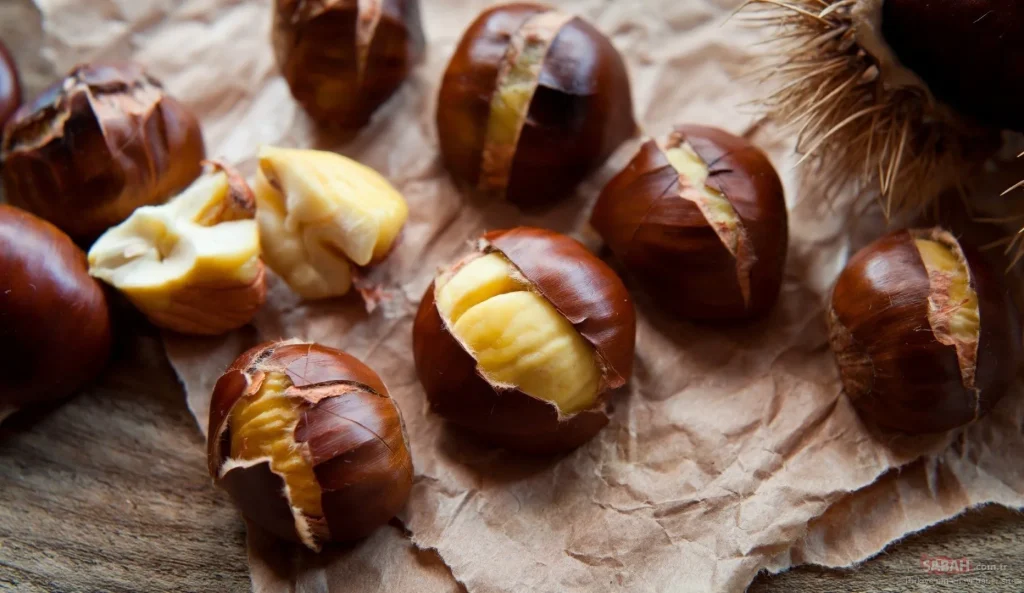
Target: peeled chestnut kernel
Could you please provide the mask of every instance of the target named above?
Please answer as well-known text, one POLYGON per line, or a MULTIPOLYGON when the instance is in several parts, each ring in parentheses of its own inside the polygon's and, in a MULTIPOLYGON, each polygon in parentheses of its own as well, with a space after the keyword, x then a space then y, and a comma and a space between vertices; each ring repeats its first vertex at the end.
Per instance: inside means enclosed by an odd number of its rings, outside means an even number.
POLYGON ((0 418, 13 409, 69 396, 97 377, 104 368, 110 352, 111 332, 107 303, 100 285, 88 275, 84 253, 63 233, 52 225, 20 209, 0 204, 0 373, 5 378, 0 392, 0 418))
POLYGON ((0 131, 1 133, 5 123, 21 104, 21 89, 16 65, 6 46, 0 40, 0 131))
POLYGON ((372 169, 335 153, 321 151, 263 147, 259 154, 259 171, 254 187, 258 205, 257 215, 265 262, 300 295, 309 300, 345 295, 350 290, 355 266, 366 266, 383 260, 391 250, 408 216, 408 208, 402 195, 382 176, 372 169))
POLYGON ((626 168, 608 183, 599 197, 590 221, 615 255, 640 282, 662 308, 680 318, 699 320, 730 320, 764 315, 776 302, 782 281, 788 242, 787 212, 782 183, 765 154, 746 140, 712 127, 680 125, 662 142, 647 140, 626 168))
POLYGON ((89 241, 123 220, 139 206, 161 203, 189 184, 201 173, 204 147, 198 121, 184 106, 165 94, 161 84, 133 63, 78 65, 67 77, 18 110, 6 125, 0 152, 1 173, 7 200, 50 221, 77 240, 89 241))
POLYGON ((449 421, 508 449, 539 453, 569 451, 590 439, 608 423, 604 402, 606 392, 625 384, 631 373, 635 339, 635 312, 627 291, 613 271, 574 239, 551 231, 522 227, 486 233, 477 243, 474 251, 438 275, 423 297, 414 325, 414 354, 417 371, 433 410, 449 421))
POLYGON ((1015 375, 1021 344, 1020 322, 1002 275, 990 269, 983 259, 942 228, 897 230, 857 252, 836 281, 829 312, 830 341, 847 395, 862 416, 879 427, 913 434, 945 431, 970 423, 989 411, 1006 392, 1015 375))
POLYGON ((140 207, 129 218, 100 237, 88 252, 89 273, 118 289, 157 326, 187 334, 213 335, 225 333, 249 323, 263 304, 265 295, 264 267, 260 257, 259 233, 254 219, 255 200, 251 190, 237 171, 222 163, 212 162, 210 171, 165 205, 140 207))
POLYGON ((275 0, 273 42, 278 62, 295 98, 311 116, 322 124, 344 128, 360 127, 367 122, 374 111, 394 93, 423 55, 425 45, 418 0, 322 0, 315 2, 300 0, 275 0))
POLYGON ((376 372, 344 352, 316 344, 289 341, 259 345, 240 356, 216 383, 210 410, 208 451, 209 471, 218 486, 227 491, 243 514, 254 523, 283 539, 299 542, 318 552, 323 543, 349 541, 365 537, 401 510, 409 496, 414 472, 400 411, 376 372))
POLYGON ((455 178, 484 194, 501 196, 518 205, 544 204, 566 196, 574 186, 636 130, 628 77, 621 56, 604 35, 582 19, 536 3, 514 3, 495 6, 482 13, 464 34, 443 77, 436 117, 444 162, 455 178))

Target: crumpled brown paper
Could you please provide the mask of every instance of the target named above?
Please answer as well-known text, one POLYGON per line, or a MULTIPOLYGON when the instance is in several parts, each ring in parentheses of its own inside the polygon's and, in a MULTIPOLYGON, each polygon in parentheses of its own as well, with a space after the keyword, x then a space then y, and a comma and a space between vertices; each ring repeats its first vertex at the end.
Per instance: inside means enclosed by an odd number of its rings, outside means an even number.
POLYGON ((671 322, 657 313, 640 293, 635 376, 612 400, 613 421, 597 438, 571 455, 554 459, 528 459, 485 448, 446 427, 428 411, 413 368, 411 345, 412 312, 435 269, 458 255, 482 230, 528 224, 573 233, 595 244, 584 223, 599 188, 630 156, 637 143, 624 147, 569 200, 544 213, 524 214, 507 205, 462 199, 440 165, 432 117, 438 81, 459 35, 487 2, 479 0, 436 0, 422 3, 429 46, 427 61, 363 132, 343 144, 319 134, 297 107, 275 69, 268 39, 270 1, 36 0, 43 14, 48 56, 62 70, 83 59, 130 57, 143 63, 202 118, 210 154, 251 167, 259 143, 336 149, 382 171, 408 198, 411 217, 395 253, 370 277, 397 298, 370 315, 356 297, 306 304, 272 277, 267 305, 249 329, 218 339, 167 338, 167 349, 203 431, 211 386, 228 363, 256 340, 295 337, 343 348, 378 370, 402 408, 412 442, 416 479, 411 499, 399 521, 352 548, 331 548, 320 558, 250 531, 250 560, 255 591, 513 591, 743 591, 761 568, 777 571, 802 562, 844 567, 874 554, 892 540, 986 501, 1024 507, 1024 471, 1020 467, 1024 405, 1018 393, 1004 401, 989 417, 960 434, 882 442, 862 425, 842 392, 826 342, 822 302, 851 248, 865 239, 850 233, 839 213, 802 197, 795 186, 789 144, 737 107, 760 93, 738 77, 753 58, 754 32, 724 22, 741 0, 661 0, 645 3, 574 0, 556 4, 586 17, 611 36, 630 68, 638 119, 654 135, 676 122, 700 122, 748 134, 768 151, 786 179, 793 231, 786 280, 779 306, 767 320, 745 327, 720 328, 671 322))

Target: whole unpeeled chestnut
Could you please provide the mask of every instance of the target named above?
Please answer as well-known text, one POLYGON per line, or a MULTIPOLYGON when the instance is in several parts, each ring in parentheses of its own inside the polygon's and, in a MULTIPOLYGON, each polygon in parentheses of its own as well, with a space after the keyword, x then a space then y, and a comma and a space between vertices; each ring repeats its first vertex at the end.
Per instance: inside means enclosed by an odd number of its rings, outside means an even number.
POLYGON ((226 490, 243 514, 253 523, 282 538, 319 550, 324 543, 361 539, 392 518, 404 506, 412 487, 413 469, 403 422, 398 408, 381 379, 371 368, 344 352, 316 344, 288 341, 258 345, 240 356, 220 378, 215 386, 210 409, 208 451, 209 472, 218 486, 226 490))
POLYGON ((870 244, 855 255, 836 281, 828 314, 830 339, 847 396, 863 417, 880 428, 914 434, 938 432, 960 427, 982 416, 1005 394, 1015 375, 1020 357, 1021 331, 1018 315, 1001 273, 991 269, 979 255, 942 228, 898 230, 870 244))
POLYGON ((89 241, 124 219, 139 206, 161 203, 192 182, 200 173, 205 148, 197 119, 181 104, 164 93, 162 86, 138 65, 130 63, 80 65, 30 103, 23 105, 6 124, 0 151, 1 176, 8 201, 48 220, 79 241, 89 241))
POLYGON ((648 139, 626 168, 608 183, 599 197, 590 221, 615 255, 640 282, 662 308, 680 318, 702 320, 742 319, 765 314, 777 300, 782 280, 788 244, 787 213, 782 183, 765 154, 746 140, 715 128, 688 125, 678 126, 663 142, 648 139))
POLYGON ((413 346, 416 369, 432 409, 447 420, 498 445, 525 452, 546 453, 571 450, 593 437, 609 421, 605 409, 605 393, 626 383, 631 373, 635 340, 635 312, 629 295, 616 273, 572 238, 542 229, 521 227, 486 233, 469 254, 438 275, 423 297, 414 324, 413 346))
POLYGON ((101 286, 88 275, 85 254, 63 233, 52 225, 20 209, 0 204, 0 373, 5 378, 0 392, 0 408, 16 408, 69 396, 95 378, 105 366, 110 351, 111 333, 107 303, 101 286))
POLYGON ((0 40, 0 134, 5 123, 21 104, 21 88, 16 65, 6 46, 0 40))
POLYGON ((294 97, 312 117, 324 125, 342 128, 356 128, 366 123, 374 111, 396 91, 423 55, 425 42, 421 24, 418 0, 321 0, 313 3, 303 0, 275 0, 275 6, 272 37, 278 63, 294 97))
POLYGON ((514 3, 495 6, 482 13, 464 34, 444 74, 436 113, 441 151, 446 165, 456 179, 484 194, 501 196, 518 205, 544 204, 565 196, 580 180, 636 131, 628 76, 621 56, 604 35, 582 19, 536 3, 514 3))

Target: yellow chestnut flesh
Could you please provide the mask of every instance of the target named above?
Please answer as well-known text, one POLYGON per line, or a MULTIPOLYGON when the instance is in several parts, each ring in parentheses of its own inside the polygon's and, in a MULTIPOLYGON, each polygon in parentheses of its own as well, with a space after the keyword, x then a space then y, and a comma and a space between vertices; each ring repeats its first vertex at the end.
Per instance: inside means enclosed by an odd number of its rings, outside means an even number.
POLYGON ((149 314, 167 309, 182 290, 201 285, 246 286, 256 281, 261 272, 259 235, 255 221, 250 219, 223 219, 231 188, 227 174, 219 172, 202 177, 166 205, 140 207, 126 220, 103 235, 91 248, 88 257, 91 275, 110 284, 126 295, 139 309, 149 314))
POLYGON ((959 253, 950 246, 934 238, 916 237, 914 241, 928 274, 930 287, 928 306, 929 320, 937 340, 944 344, 955 346, 960 367, 966 385, 973 383, 980 331, 980 322, 978 298, 971 286, 967 265, 959 253))
POLYGON ((476 360, 481 374, 494 386, 518 389, 529 395, 555 404, 563 414, 571 414, 592 406, 597 399, 601 375, 593 349, 564 316, 549 302, 535 291, 508 260, 498 253, 488 253, 437 279, 435 292, 438 311, 453 335, 476 360))
POLYGON ((741 238, 740 223, 737 213, 726 197, 720 192, 706 185, 709 174, 709 168, 688 143, 665 150, 666 157, 680 176, 687 181, 689 186, 700 192, 692 197, 692 201, 696 204, 709 223, 715 230, 729 251, 736 256, 741 238))
POLYGON ((312 299, 344 295, 351 289, 353 266, 363 266, 381 260, 387 255, 408 217, 408 210, 404 198, 376 171, 337 154, 320 151, 264 147, 259 154, 260 170, 254 187, 257 203, 257 215, 266 261, 301 296, 312 299))
POLYGON ((300 419, 300 410, 295 400, 284 395, 285 390, 292 385, 284 373, 269 373, 257 393, 239 402, 232 410, 229 421, 231 440, 231 458, 240 461, 250 461, 269 458, 271 470, 285 479, 287 498, 304 516, 316 518, 323 516, 321 501, 322 493, 305 450, 308 446, 296 443, 294 436, 296 427, 300 419))
POLYGON ((549 48, 559 31, 572 16, 558 11, 551 11, 538 14, 528 19, 513 37, 500 67, 488 118, 479 185, 481 190, 503 192, 508 184, 517 145, 534 95, 537 88, 540 71, 549 48))

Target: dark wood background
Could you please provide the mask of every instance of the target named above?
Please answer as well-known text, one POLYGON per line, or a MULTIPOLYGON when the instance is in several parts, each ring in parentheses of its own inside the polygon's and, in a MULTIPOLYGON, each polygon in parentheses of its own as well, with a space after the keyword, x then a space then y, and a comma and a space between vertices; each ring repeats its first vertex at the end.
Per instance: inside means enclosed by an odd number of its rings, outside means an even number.
MULTIPOLYGON (((213 488, 205 470, 204 443, 184 402, 182 391, 164 357, 157 332, 122 314, 114 360, 95 387, 61 405, 21 412, 0 426, 0 590, 29 593, 240 592, 249 590, 243 524, 223 494, 213 488)), ((761 575, 750 588, 750 592, 969 591, 1004 593, 1024 592, 1024 516, 999 507, 986 507, 909 538, 855 570, 839 571, 802 567, 776 577, 761 575), (921 555, 971 558, 974 563, 1008 565, 1007 571, 967 580, 926 575, 918 565, 921 555)), ((29 96, 45 87, 55 75, 39 53, 41 30, 38 14, 29 0, 0 0, 0 38, 7 43, 24 72, 23 82, 29 96)))

